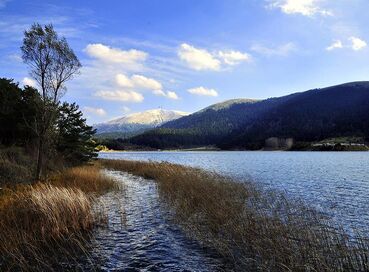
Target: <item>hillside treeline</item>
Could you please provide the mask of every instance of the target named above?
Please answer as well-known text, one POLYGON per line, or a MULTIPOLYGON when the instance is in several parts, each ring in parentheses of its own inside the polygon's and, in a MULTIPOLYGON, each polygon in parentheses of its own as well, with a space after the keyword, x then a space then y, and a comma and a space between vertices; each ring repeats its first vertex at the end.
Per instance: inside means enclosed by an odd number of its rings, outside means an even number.
POLYGON ((266 140, 271 137, 284 138, 293 138, 296 147, 300 145, 305 147, 307 143, 319 141, 329 138, 340 137, 360 137, 368 141, 369 131, 369 82, 356 82, 320 89, 316 89, 277 98, 272 98, 260 101, 249 101, 231 104, 226 107, 212 106, 191 115, 166 123, 160 128, 149 131, 122 142, 130 144, 162 149, 167 148, 182 148, 209 145, 215 145, 223 149, 258 149, 263 148, 266 140))

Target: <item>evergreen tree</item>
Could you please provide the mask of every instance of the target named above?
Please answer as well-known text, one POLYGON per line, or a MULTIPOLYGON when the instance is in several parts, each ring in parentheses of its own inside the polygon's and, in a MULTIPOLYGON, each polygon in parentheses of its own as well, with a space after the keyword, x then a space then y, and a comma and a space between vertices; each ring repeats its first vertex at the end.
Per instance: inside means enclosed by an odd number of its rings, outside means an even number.
POLYGON ((86 125, 86 119, 83 118, 82 113, 76 103, 71 104, 64 102, 60 107, 60 113, 57 122, 58 139, 57 146, 57 150, 63 157, 66 162, 72 164, 72 165, 87 161, 98 156, 95 150, 96 143, 92 139, 92 138, 96 131, 90 126, 86 125))
POLYGON ((40 96, 37 90, 27 85, 24 89, 19 88, 18 83, 14 83, 12 79, 0 78, 0 144, 9 146, 14 144, 23 145, 27 145, 34 140, 36 136, 35 132, 37 127, 38 111, 40 101, 40 96))
POLYGON ((15 84, 12 79, 0 78, 0 140, 0 144, 7 145, 12 144, 19 134, 19 130, 16 124, 18 124, 21 117, 19 113, 20 106, 21 102, 21 90, 16 82, 15 84))

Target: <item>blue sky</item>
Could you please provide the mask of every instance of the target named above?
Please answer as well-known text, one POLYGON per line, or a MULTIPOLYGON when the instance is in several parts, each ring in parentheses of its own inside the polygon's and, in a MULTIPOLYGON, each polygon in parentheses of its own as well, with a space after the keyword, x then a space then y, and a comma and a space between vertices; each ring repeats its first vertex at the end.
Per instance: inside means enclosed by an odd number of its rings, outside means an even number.
POLYGON ((63 99, 71 102, 76 101, 81 107, 90 124, 105 121, 125 114, 159 107, 190 112, 196 111, 211 104, 233 98, 267 98, 350 81, 369 80, 369 18, 367 14, 369 4, 367 0, 174 0, 75 1, 0 0, 0 77, 13 78, 21 84, 34 84, 21 60, 20 49, 23 32, 34 22, 53 24, 60 35, 65 36, 79 58, 83 66, 81 74, 67 84, 68 91, 63 99))

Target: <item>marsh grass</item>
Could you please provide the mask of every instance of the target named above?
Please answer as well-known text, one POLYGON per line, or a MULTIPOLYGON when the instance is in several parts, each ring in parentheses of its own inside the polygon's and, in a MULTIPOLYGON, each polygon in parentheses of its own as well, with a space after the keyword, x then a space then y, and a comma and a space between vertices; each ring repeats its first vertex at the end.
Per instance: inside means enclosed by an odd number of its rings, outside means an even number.
POLYGON ((201 170, 167 163, 140 162, 113 160, 99 160, 107 168, 127 172, 157 181, 160 196, 174 212, 176 219, 188 234, 202 243, 215 249, 226 258, 233 263, 237 270, 246 271, 369 271, 369 241, 365 238, 358 235, 350 236, 341 228, 315 210, 308 207, 301 202, 289 200, 282 194, 271 191, 266 191, 257 187, 252 183, 238 183, 229 178, 201 170))
POLYGON ((100 166, 96 162, 96 164, 77 167, 67 169, 49 178, 46 182, 52 185, 60 187, 73 188, 77 188, 86 193, 89 194, 101 195, 109 191, 116 190, 120 189, 120 185, 117 181, 112 178, 105 175, 102 170, 100 166))
POLYGON ((96 207, 98 199, 96 196, 108 191, 119 188, 116 181, 104 176, 98 166, 85 166, 65 170, 46 181, 31 185, 21 185, 4 187, 0 192, 0 271, 50 271, 62 263, 71 265, 76 271, 80 255, 84 259, 88 261, 90 233, 94 226, 105 222, 106 218, 103 211, 96 207))

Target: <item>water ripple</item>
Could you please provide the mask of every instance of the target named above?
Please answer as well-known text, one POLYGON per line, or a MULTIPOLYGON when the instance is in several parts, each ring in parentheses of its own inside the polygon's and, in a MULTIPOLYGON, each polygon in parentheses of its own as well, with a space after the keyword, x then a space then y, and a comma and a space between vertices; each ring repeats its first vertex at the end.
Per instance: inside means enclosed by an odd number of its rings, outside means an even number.
POLYGON ((224 265, 224 260, 211 251, 202 247, 194 241, 186 237, 182 231, 175 225, 171 223, 169 212, 161 205, 155 182, 119 172, 107 171, 107 173, 121 181, 126 189, 120 193, 110 193, 102 197, 101 201, 104 205, 107 212, 109 221, 107 228, 97 229, 93 243, 92 259, 99 262, 99 270, 104 271, 227 271, 232 270, 224 265))
POLYGON ((212 170, 219 173, 232 176, 241 181, 249 179, 268 187, 286 192, 290 196, 302 199, 310 205, 329 215, 338 223, 349 229, 355 229, 366 233, 369 229, 369 152, 248 152, 243 152, 108 152, 99 154, 99 158, 165 161, 212 170))

